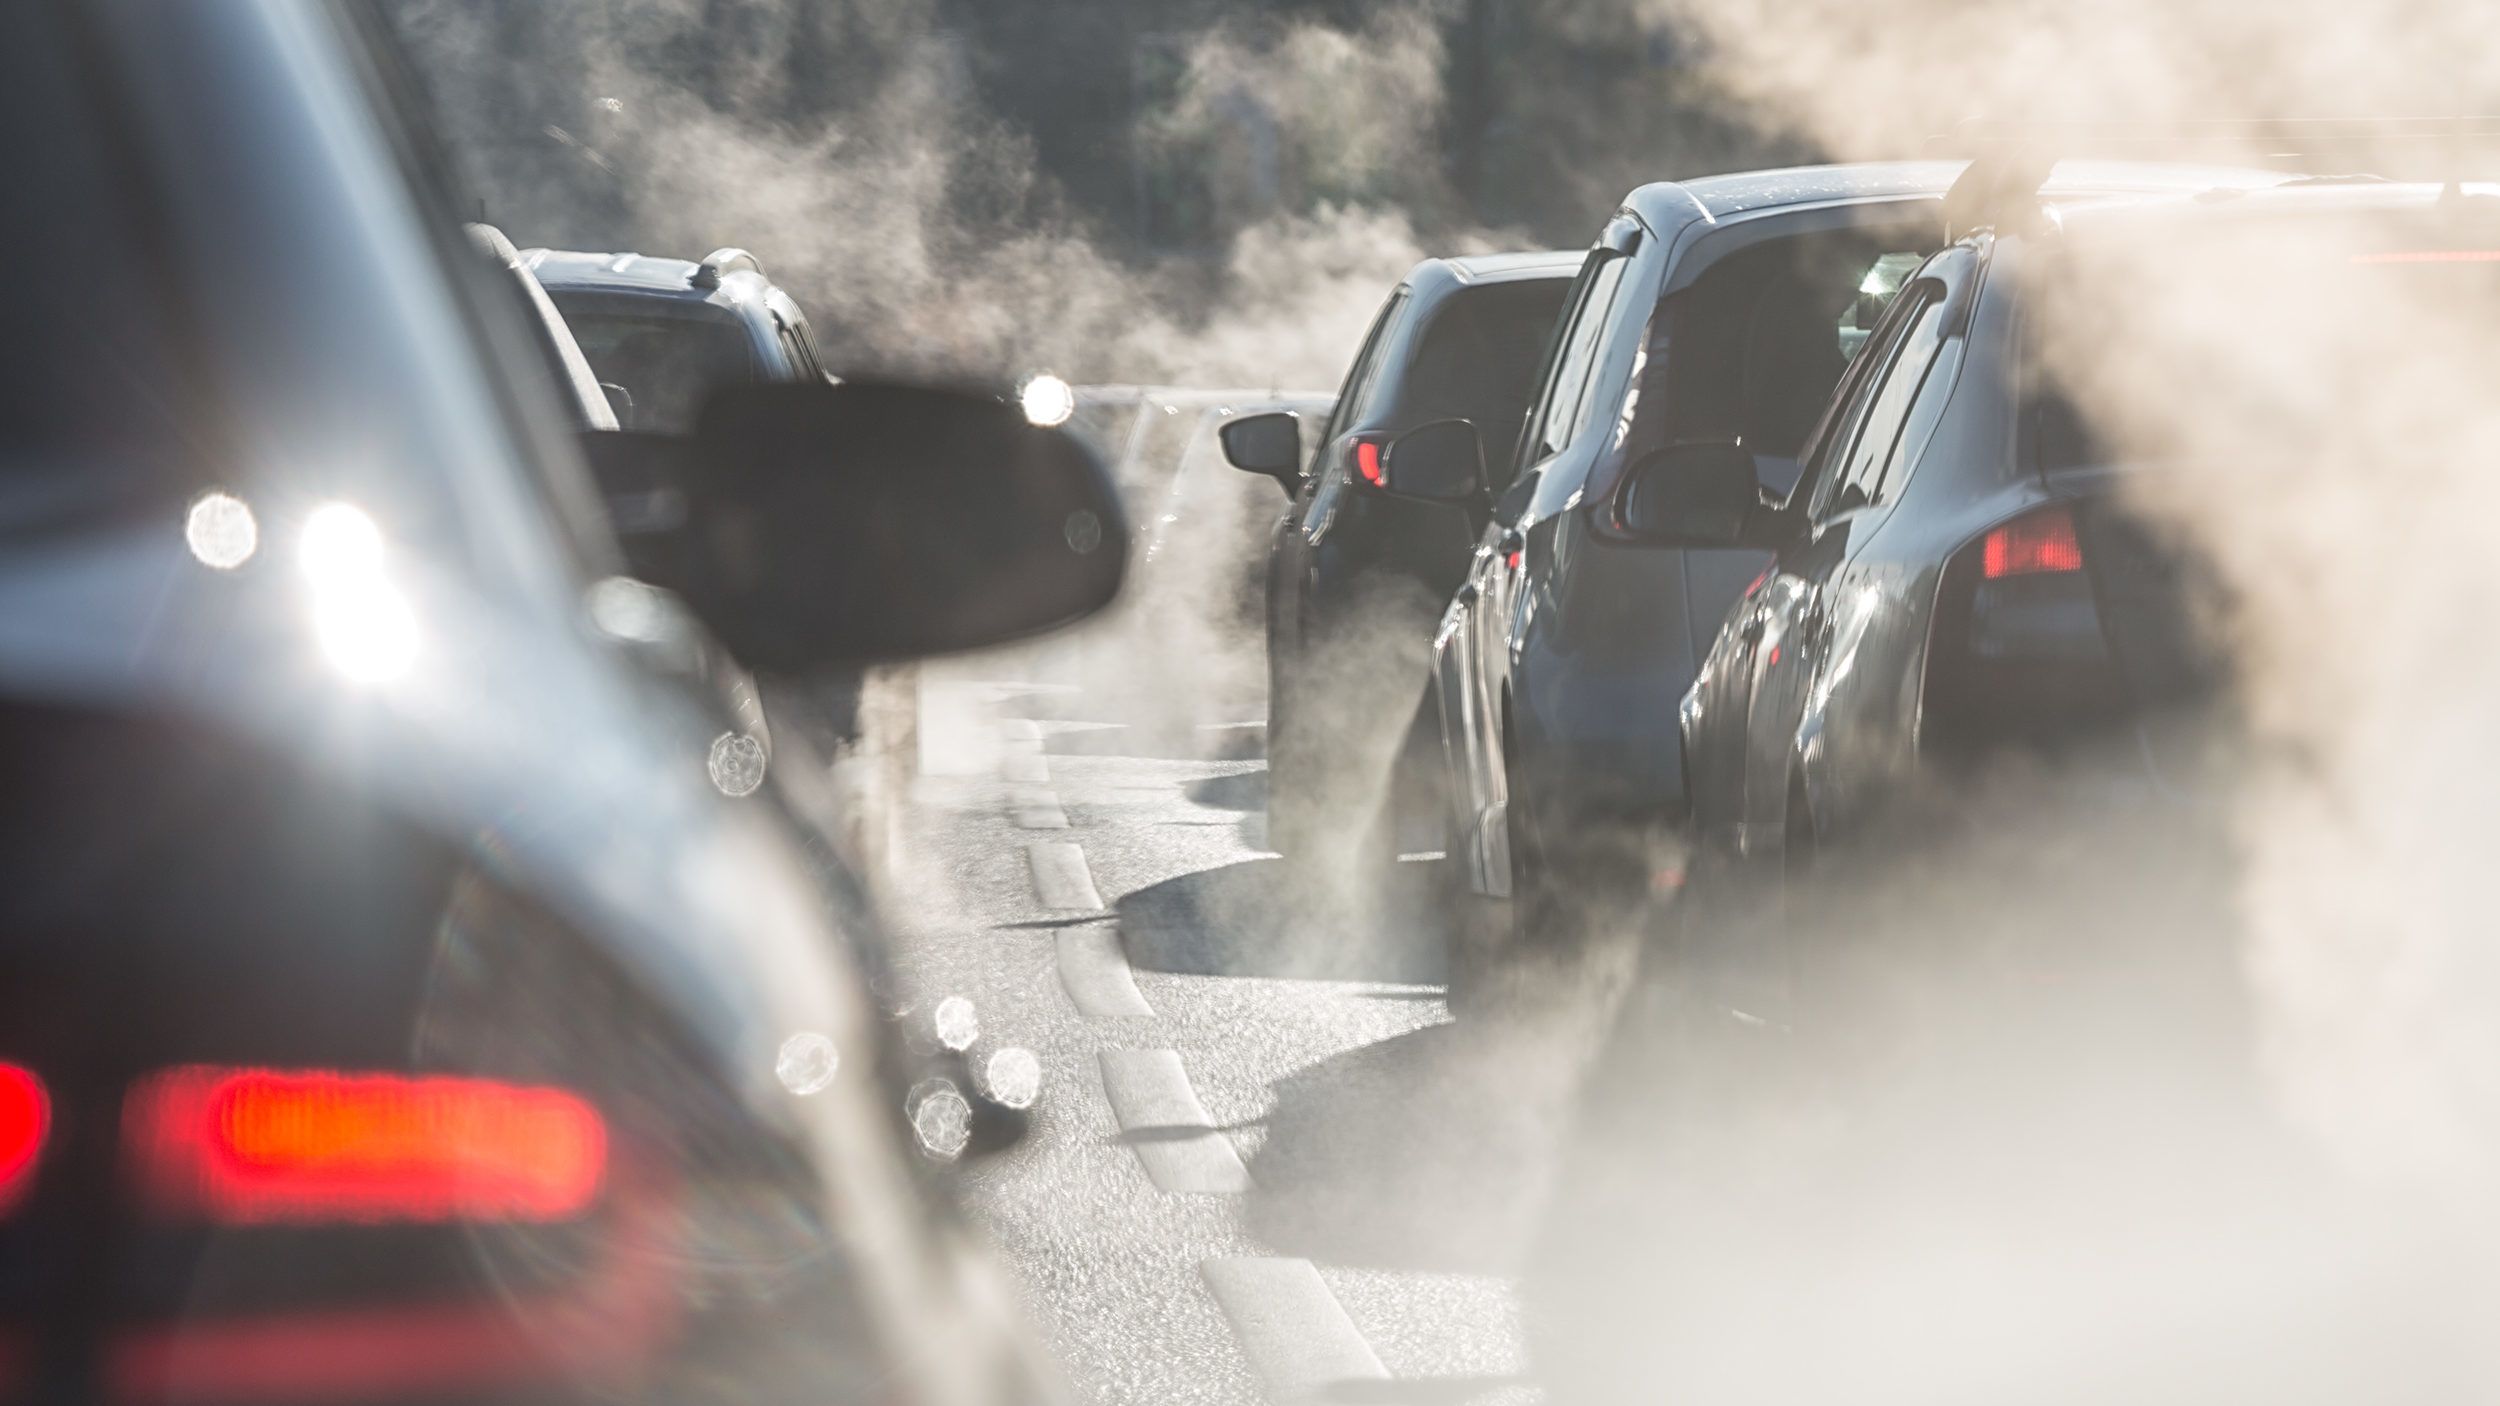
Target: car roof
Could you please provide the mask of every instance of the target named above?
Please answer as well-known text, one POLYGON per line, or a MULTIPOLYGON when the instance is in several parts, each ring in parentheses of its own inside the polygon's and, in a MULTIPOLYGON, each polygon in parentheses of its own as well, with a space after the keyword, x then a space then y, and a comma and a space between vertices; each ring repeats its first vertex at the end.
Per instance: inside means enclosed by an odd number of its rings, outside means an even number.
POLYGON ((727 305, 752 303, 770 295, 774 286, 759 271, 740 267, 725 272, 714 287, 696 282, 704 266, 696 261, 642 254, 530 248, 519 253, 522 261, 551 292, 604 292, 727 305))
POLYGON ((1511 252, 1447 257, 1426 261, 1444 266, 1463 283, 1486 283, 1574 276, 1587 257, 1586 249, 1511 252))

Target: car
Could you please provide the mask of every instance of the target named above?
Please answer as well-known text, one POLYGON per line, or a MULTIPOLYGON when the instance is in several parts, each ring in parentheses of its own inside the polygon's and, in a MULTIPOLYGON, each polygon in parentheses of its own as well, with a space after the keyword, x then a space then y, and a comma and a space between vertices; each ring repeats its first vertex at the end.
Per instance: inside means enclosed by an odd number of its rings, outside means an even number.
POLYGON ((542 358, 559 389, 561 400, 577 430, 614 430, 624 427, 615 410, 622 390, 600 382, 564 319, 512 241, 499 227, 473 222, 466 228, 473 242, 508 279, 527 307, 527 320, 542 358))
POLYGON ((8 303, 0 414, 11 550, 0 564, 0 740, 10 816, 0 960, 0 1399, 58 1401, 1048 1399, 1052 1379, 951 1208, 944 1159, 968 1146, 963 1088, 923 1084, 859 970, 874 918, 796 815, 798 779, 764 770, 707 693, 651 659, 689 617, 762 666, 964 647, 1075 619, 1116 591, 1126 537, 1100 465, 1070 438, 1028 425, 1010 397, 889 385, 737 386, 706 409, 704 439, 575 429, 519 304, 465 237, 384 21, 372 7, 259 0, 170 8, 128 0, 29 0, 0 52, 0 118, 45 140, 17 151, 0 251, 22 260, 75 247, 95 276, 32 282, 8 303), (689 463, 687 576, 627 578, 588 462, 629 455, 654 472, 689 463), (738 572, 704 569, 704 532, 739 539, 738 572))
MULTIPOLYGON (((1800 472, 1796 456, 1904 262, 1942 242, 1941 201, 1962 163, 1924 161, 1814 167, 1656 183, 1632 191, 1584 259, 1515 454, 1503 456, 1473 437, 1428 425, 1390 443, 1381 455, 1389 492, 1488 505, 1487 526, 1433 639, 1432 685, 1446 743, 1451 844, 1459 880, 1476 896, 1511 900, 1508 923, 1484 924, 1495 957, 1545 946, 1568 950, 1585 925, 1637 907, 1651 887, 1680 879, 1675 837, 1688 805, 1675 710, 1722 618, 1768 559, 1747 545, 1624 531, 1618 494, 1629 468, 1690 441, 1734 443, 1751 456, 1767 492, 1783 493, 1800 472)), ((2048 194, 2056 200, 2138 189, 2200 190, 2279 179, 2279 173, 2098 162, 2061 172, 2048 194)))
POLYGON ((820 381, 826 374, 810 325, 794 300, 767 277, 755 257, 743 249, 724 247, 696 261, 631 253, 602 253, 532 248, 521 251, 522 263, 546 290, 603 383, 618 388, 628 427, 677 432, 688 430, 705 393, 716 386, 754 381, 820 381))
MULTIPOLYGON (((1629 529, 1767 550, 1767 566, 1729 611, 1676 715, 1691 784, 1695 876, 1679 928, 1699 938, 1718 1007, 1793 1025, 1825 965, 1808 913, 1846 911, 1848 890, 1813 878, 1837 857, 1935 841, 1936 809, 1961 812, 2028 773, 2052 779, 2018 794, 2054 819, 2109 806, 2121 831, 2198 836, 2232 776, 2235 652, 2213 633, 2239 611, 2223 572, 2170 521, 2143 508, 2161 479, 2228 472, 2227 459, 2284 434, 2349 435, 2377 411, 2360 397, 2308 406, 2275 402, 2255 424, 2234 387, 2310 365, 2320 346, 2426 296, 2473 308, 2492 297, 2488 260, 2500 233, 2486 200, 2457 198, 2441 185, 2277 174, 2266 188, 2147 194, 2042 212, 2041 171, 1983 157, 1947 200, 1957 237, 1920 267, 1838 392, 1792 491, 1770 497, 1728 445, 1691 445, 1629 477, 1619 511, 1629 529), (2071 307, 2041 293, 2130 264, 2193 270, 2202 342, 2183 381, 2177 319, 2137 313, 2088 338, 2183 387, 2133 442, 2117 439, 2072 397, 2039 348, 2071 307), (2307 322, 2284 328, 2281 280, 2297 271, 2307 322), (2273 327, 2260 357, 2239 327, 2273 327), (2233 341, 2250 366, 2215 365, 2233 341)), ((2092 872, 2070 834, 2047 849, 2073 872, 2092 872)))
MULTIPOLYGON (((624 396, 620 389, 600 383, 565 321, 511 240, 495 226, 473 223, 467 227, 471 238, 520 295, 526 326, 559 392, 559 398, 577 431, 614 431, 622 428, 614 407, 624 396)), ((697 621, 688 620, 679 635, 683 646, 667 661, 715 694, 739 735, 752 743, 765 767, 770 768, 774 744, 762 697, 753 678, 697 621)), ((619 497, 604 504, 611 526, 638 528, 658 513, 663 521, 672 510, 669 503, 619 497)))
MULTIPOLYGON (((696 261, 640 254, 564 251, 538 247, 519 251, 521 269, 544 289, 627 427, 675 433, 688 431, 705 394, 718 386, 759 382, 811 382, 826 379, 809 322, 794 300, 767 277, 754 255, 726 246, 696 261)), ((770 680, 769 688, 792 736, 807 734, 828 754, 856 755, 865 739, 871 684, 862 673, 836 669, 801 679, 770 680)), ((665 499, 619 505, 629 555, 642 550, 639 522, 652 511, 666 512, 665 499)), ((909 693, 909 682, 887 671, 899 691, 909 693)))
POLYGON ((1287 855, 1361 850, 1394 854, 1401 831, 1399 798, 1436 794, 1398 782, 1440 778, 1438 719, 1426 708, 1427 645, 1442 609, 1462 578, 1487 505, 1480 502, 1442 503, 1392 495, 1384 488, 1379 450, 1397 435, 1436 421, 1466 420, 1486 445, 1514 444, 1533 391, 1538 358, 1582 259, 1576 251, 1431 258, 1418 263, 1383 300, 1307 459, 1295 423, 1278 414, 1238 418, 1224 429, 1225 452, 1237 468, 1274 479, 1289 496, 1289 509, 1273 531, 1266 562, 1266 639, 1268 666, 1268 844, 1287 855))

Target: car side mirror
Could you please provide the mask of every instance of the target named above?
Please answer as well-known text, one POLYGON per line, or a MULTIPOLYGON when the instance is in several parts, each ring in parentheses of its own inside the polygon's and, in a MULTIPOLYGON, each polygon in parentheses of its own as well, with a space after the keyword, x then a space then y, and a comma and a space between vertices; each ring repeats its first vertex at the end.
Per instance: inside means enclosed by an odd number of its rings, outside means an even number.
POLYGON ((1266 413, 1230 420, 1219 429, 1219 438, 1225 457, 1236 469, 1276 479, 1290 495, 1299 486, 1302 461, 1300 417, 1291 411, 1266 413))
POLYGON ((792 672, 966 650, 1013 640, 1080 620, 1111 601, 1124 574, 1128 537, 1112 487, 1096 456, 1072 434, 1032 425, 1012 400, 961 391, 855 380, 727 386, 708 398, 688 438, 608 431, 583 437, 613 509, 630 500, 671 508, 636 530, 620 519, 619 531, 636 572, 682 596, 740 662, 762 672, 792 672))
POLYGON ((1615 526, 1638 541, 1664 545, 1713 546, 1745 546, 1749 530, 1761 507, 1761 493, 1753 454, 1734 444, 1702 443, 1675 446, 1643 456, 1627 473, 1615 507, 1615 526))
POLYGON ((1382 454, 1382 488, 1397 496, 1442 503, 1464 503, 1479 500, 1487 491, 1480 436, 1471 422, 1461 419, 1447 419, 1420 426, 1392 439, 1382 454))

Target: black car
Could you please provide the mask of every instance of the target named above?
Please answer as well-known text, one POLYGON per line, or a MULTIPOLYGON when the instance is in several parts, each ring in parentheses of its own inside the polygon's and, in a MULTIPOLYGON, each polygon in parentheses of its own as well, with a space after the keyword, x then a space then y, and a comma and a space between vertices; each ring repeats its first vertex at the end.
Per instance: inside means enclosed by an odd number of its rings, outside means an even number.
POLYGON ((767 277, 755 257, 742 249, 722 248, 697 261, 630 253, 595 253, 532 248, 519 255, 561 312, 602 383, 621 389, 622 418, 629 427, 679 433, 689 428, 705 393, 721 385, 761 381, 820 381, 826 374, 808 321, 796 303, 767 277))
POLYGON ((1042 1372, 946 1207, 937 1158, 962 1150, 964 1091, 903 1084, 904 1059, 859 975, 875 929, 851 882, 793 816, 800 779, 764 773, 707 694, 653 661, 690 612, 759 664, 963 646, 1084 614, 1116 589, 1124 537, 1097 463, 999 398, 884 387, 745 387, 709 408, 705 443, 574 431, 518 305, 468 243, 373 10, 265 0, 173 7, 116 0, 28 0, 0 51, 0 121, 20 133, 0 251, 22 268, 76 248, 93 276, 29 282, 0 313, 0 523, 0 769, 7 777, 0 939, 0 1400, 128 1402, 531 1399, 1004 1401, 1047 1395, 1042 1372), (585 439, 658 470, 690 456, 688 576, 654 584, 626 579, 585 466, 585 439), (743 541, 736 574, 702 568, 712 532, 743 541), (1092 514, 1096 552, 1076 553, 1070 518, 1092 514), (843 464, 840 494, 793 459, 843 464))
MULTIPOLYGON (((1646 186, 1632 192, 1584 260, 1515 455, 1484 444, 1487 479, 1475 474, 1479 446, 1434 430, 1424 444, 1391 443, 1384 458, 1389 490, 1490 501, 1489 523, 1435 638, 1433 680, 1448 751, 1451 844, 1475 893, 1514 898, 1512 926, 1520 936, 1568 934, 1542 902, 1560 892, 1611 901, 1676 878, 1674 852, 1656 847, 1684 816, 1687 795, 1674 712, 1722 618, 1768 559, 1746 544, 1625 529, 1619 492, 1630 468, 1694 442, 1736 444, 1773 494, 1796 482, 1799 452, 1834 386, 1911 263, 1941 242, 1940 200, 1961 165, 1924 161, 1760 172, 1646 186)), ((2149 165, 2098 165, 2064 174, 2051 191, 2058 199, 2133 189, 2203 189, 2235 178, 2149 165)))
POLYGON ((1582 258, 1577 253, 1549 252, 1425 259, 1391 292, 1371 325, 1306 467, 1294 419, 1284 414, 1244 417, 1224 430, 1227 454, 1238 468, 1278 479, 1292 503, 1273 533, 1267 566, 1269 845, 1289 855, 1396 838, 1393 777, 1417 771, 1437 782, 1438 722, 1424 711, 1425 646, 1446 601, 1466 572, 1470 546, 1483 525, 1483 502, 1445 503, 1393 496, 1386 490, 1381 452, 1400 433, 1437 421, 1464 420, 1491 446, 1514 443, 1533 390, 1537 361, 1582 258), (1420 747, 1423 767, 1392 767, 1404 752, 1420 747))
MULTIPOLYGON (((2438 185, 2277 175, 2275 185, 2102 202, 2042 218, 2036 171, 1984 201, 2005 165, 1977 162, 1952 203, 1961 237, 1919 269, 1840 390, 1793 492, 1766 500, 1742 455, 1700 444, 1633 475, 1621 508, 1629 527, 1766 548, 1771 563, 1728 615, 1678 715, 1690 780, 1700 911, 1755 935, 1710 945, 1720 1001, 1786 1021, 1817 957, 1790 940, 1808 872, 1838 855, 1935 840, 1920 794, 1961 809, 2025 773, 2050 778, 2022 795, 2069 816, 2088 799, 2121 807, 2120 830, 2197 821, 2232 776, 2235 651, 2219 632, 2240 609, 2211 555, 2147 505, 2156 481, 2190 475, 2235 494, 2279 491, 2305 443, 2417 444, 2422 423, 2370 425, 2379 403, 2360 395, 2309 402, 2279 396, 2298 369, 2352 365, 2354 329, 2422 307, 2489 308, 2500 213, 2438 185), (2042 348, 2063 334, 2100 348, 2089 369, 2158 404, 2123 442, 2093 417, 2042 348), (2195 299, 2194 309, 2077 326, 2078 284, 2094 297, 2195 299), (2111 272, 2141 274, 2122 294, 2106 291, 2111 272)), ((2373 361, 2372 376, 2401 376, 2402 364, 2373 361)))

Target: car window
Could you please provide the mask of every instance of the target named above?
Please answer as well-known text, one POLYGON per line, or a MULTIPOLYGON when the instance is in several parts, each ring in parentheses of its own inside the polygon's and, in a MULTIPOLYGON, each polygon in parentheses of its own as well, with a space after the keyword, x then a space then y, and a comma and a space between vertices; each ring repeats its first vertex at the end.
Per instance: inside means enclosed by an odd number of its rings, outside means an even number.
POLYGON ((1845 458, 1868 402, 1914 305, 1897 300, 1851 361, 1835 393, 1836 399, 1826 410, 1803 450, 1806 468, 1790 501, 1801 495, 1809 508, 1818 511, 1845 458))
POLYGON ((1544 382, 1544 392, 1530 419, 1518 463, 1520 469, 1554 455, 1574 442, 1590 417, 1592 401, 1588 391, 1598 343, 1630 259, 1611 251, 1598 251, 1581 277, 1573 302, 1569 325, 1555 345, 1551 369, 1544 382))
POLYGON ((1836 454, 1837 469, 1826 478, 1813 508, 1817 517, 1851 510, 1875 501, 1884 472, 1899 441, 1908 410, 1941 345, 1944 306, 1941 285, 1928 280, 1911 286, 1878 349, 1879 360, 1871 363, 1857 401, 1865 407, 1841 438, 1847 446, 1836 454))
POLYGON ((1567 278, 1539 279, 1465 287, 1442 301, 1425 327, 1397 393, 1396 413, 1401 428, 1452 418, 1466 419, 1476 426, 1482 446, 1503 459, 1517 442, 1534 388, 1538 364, 1571 284, 1567 278))
POLYGON ((1410 290, 1403 285, 1393 291, 1374 320, 1340 390, 1318 450, 1322 453, 1361 414, 1375 387, 1381 352, 1387 340, 1386 334, 1409 300, 1410 290))
POLYGON ((668 433, 689 432, 705 396, 717 386, 754 379, 754 357, 743 329, 732 320, 643 315, 586 309, 575 303, 564 310, 582 350, 602 381, 623 386, 632 398, 638 428, 668 433))
POLYGON ((1845 369, 1906 279, 1896 272, 1906 260, 1913 270, 1924 256, 1915 250, 1938 237, 1930 222, 1907 225, 1857 226, 1766 238, 1715 260, 1688 285, 1663 297, 1644 345, 1642 380, 1635 383, 1637 415, 1626 417, 1625 442, 1634 458, 1682 441, 1736 441, 1765 461, 1793 462, 1829 404, 1845 369))

